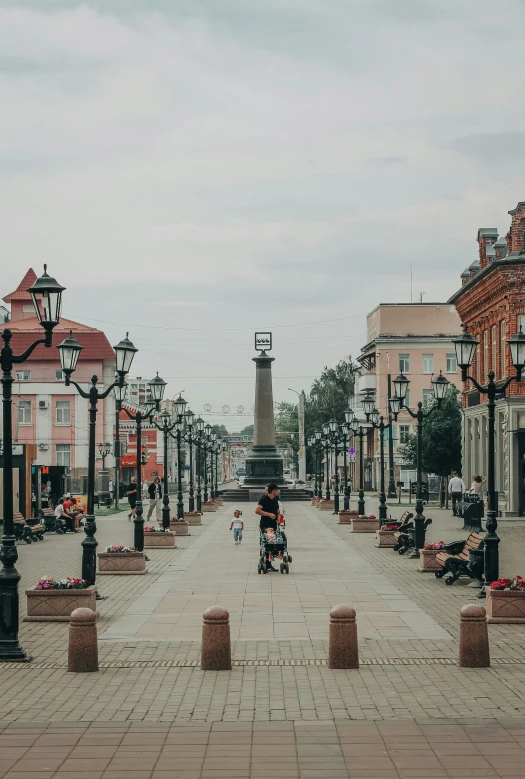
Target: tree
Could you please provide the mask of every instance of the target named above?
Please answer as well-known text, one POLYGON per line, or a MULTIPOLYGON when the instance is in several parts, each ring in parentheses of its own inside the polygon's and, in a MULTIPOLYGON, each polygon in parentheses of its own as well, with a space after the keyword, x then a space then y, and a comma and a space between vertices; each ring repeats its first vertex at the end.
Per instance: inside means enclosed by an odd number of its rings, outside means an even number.
POLYGON ((223 438, 229 435, 227 428, 223 425, 223 424, 219 425, 216 424, 212 426, 212 431, 216 433, 218 437, 223 438))
POLYGON ((240 435, 253 436, 254 430, 254 424, 250 424, 242 429, 240 432, 240 435))
MULTIPOLYGON (((423 423, 422 436, 422 467, 425 472, 437 474, 442 479, 448 477, 453 470, 461 471, 461 408, 458 396, 459 392, 455 386, 451 384, 439 408, 423 423)), ((417 435, 410 435, 405 443, 397 449, 404 463, 415 464, 417 455, 417 435)))

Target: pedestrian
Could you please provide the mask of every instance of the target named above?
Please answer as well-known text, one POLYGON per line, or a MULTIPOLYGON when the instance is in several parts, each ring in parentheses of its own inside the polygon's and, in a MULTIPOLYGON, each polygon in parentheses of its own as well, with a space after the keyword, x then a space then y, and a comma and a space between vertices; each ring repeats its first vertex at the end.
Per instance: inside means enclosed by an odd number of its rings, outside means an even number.
POLYGON ((474 475, 472 481, 472 483, 470 488, 470 492, 476 495, 481 499, 483 491, 483 484, 486 482, 486 478, 484 478, 480 475, 474 475))
POLYGON ((454 471, 448 485, 448 491, 452 500, 452 512, 454 516, 457 516, 456 510, 457 503, 462 500, 462 496, 466 489, 463 479, 459 477, 457 471, 454 471))
POLYGON ((130 512, 128 515, 128 520, 131 520, 132 516, 136 516, 137 487, 136 482, 136 477, 133 476, 129 485, 128 484, 127 492, 128 500, 130 507, 130 512))
MULTIPOLYGON (((270 529, 277 533, 279 510, 279 489, 278 485, 274 483, 270 483, 265 488, 266 494, 261 497, 256 508, 256 514, 260 516, 260 530, 264 535, 270 529)), ((271 564, 269 558, 269 552, 267 552, 267 571, 278 571, 271 564)))
POLYGON ((149 509, 147 517, 148 521, 150 519, 154 510, 156 510, 156 518, 159 523, 161 520, 162 490, 161 482, 159 477, 156 477, 148 487, 149 503, 149 509))
POLYGON ((113 500, 114 486, 114 481, 112 480, 110 480, 108 485, 110 501, 112 504, 113 500))
POLYGON ((231 523, 230 528, 230 532, 233 528, 233 536, 235 545, 241 544, 242 540, 242 532, 244 528, 244 524, 241 518, 242 512, 238 509, 234 511, 234 517, 231 523))

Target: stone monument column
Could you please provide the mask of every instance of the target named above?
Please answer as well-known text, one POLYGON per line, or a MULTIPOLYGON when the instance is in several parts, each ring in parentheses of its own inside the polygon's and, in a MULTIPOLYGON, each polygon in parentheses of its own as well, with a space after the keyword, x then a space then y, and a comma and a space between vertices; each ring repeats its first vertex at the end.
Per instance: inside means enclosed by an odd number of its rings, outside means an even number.
POLYGON ((283 471, 283 458, 278 454, 275 444, 275 432, 272 381, 271 365, 274 360, 263 350, 259 356, 252 358, 256 365, 254 428, 254 438, 252 450, 246 459, 246 469, 245 486, 256 489, 260 493, 268 482, 275 482, 280 486, 284 486, 283 471))

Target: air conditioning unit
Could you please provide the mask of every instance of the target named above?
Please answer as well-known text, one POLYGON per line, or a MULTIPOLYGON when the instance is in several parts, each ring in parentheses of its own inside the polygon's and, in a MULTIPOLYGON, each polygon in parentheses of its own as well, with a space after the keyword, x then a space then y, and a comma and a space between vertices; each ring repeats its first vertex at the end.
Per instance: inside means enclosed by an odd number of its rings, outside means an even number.
POLYGON ((49 448, 49 444, 47 443, 40 443, 38 446, 39 450, 44 451, 48 450, 49 448))
POLYGON ((38 408, 41 409, 47 409, 49 404, 47 400, 39 400, 38 403, 38 408))

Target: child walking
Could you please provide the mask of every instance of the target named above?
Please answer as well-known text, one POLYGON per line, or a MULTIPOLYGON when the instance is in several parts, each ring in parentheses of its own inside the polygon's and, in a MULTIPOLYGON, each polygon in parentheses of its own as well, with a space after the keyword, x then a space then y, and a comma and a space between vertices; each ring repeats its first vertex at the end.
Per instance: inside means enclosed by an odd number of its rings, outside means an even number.
POLYGON ((233 535, 235 546, 241 544, 242 538, 242 532, 244 528, 244 524, 240 517, 242 513, 240 510, 235 510, 233 519, 230 526, 230 532, 233 527, 233 535))

